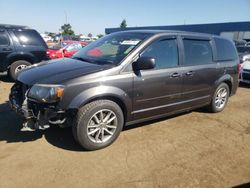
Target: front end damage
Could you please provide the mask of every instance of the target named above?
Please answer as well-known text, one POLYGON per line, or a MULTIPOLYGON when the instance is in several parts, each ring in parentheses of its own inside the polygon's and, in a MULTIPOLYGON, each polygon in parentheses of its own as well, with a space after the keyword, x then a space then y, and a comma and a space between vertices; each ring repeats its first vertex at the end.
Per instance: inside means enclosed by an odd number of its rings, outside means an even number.
POLYGON ((24 118, 23 128, 20 130, 25 131, 31 131, 39 129, 45 129, 51 127, 49 126, 57 125, 61 127, 65 127, 67 126, 66 119, 67 121, 66 113, 64 110, 58 109, 56 108, 56 104, 48 104, 39 102, 28 98, 27 95, 29 91, 30 87, 20 82, 18 82, 11 88, 11 92, 9 96, 9 102, 10 106, 13 110, 24 118))

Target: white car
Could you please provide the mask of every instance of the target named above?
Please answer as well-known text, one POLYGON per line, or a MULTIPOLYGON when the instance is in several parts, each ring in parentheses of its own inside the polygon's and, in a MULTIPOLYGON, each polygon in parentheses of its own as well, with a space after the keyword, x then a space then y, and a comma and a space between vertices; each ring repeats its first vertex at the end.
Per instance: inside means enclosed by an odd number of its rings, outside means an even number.
POLYGON ((248 61, 250 61, 250 54, 245 54, 245 56, 244 54, 242 58, 243 62, 248 61))
POLYGON ((250 85, 250 61, 246 61, 242 63, 241 66, 240 81, 241 82, 245 83, 249 83, 250 85))

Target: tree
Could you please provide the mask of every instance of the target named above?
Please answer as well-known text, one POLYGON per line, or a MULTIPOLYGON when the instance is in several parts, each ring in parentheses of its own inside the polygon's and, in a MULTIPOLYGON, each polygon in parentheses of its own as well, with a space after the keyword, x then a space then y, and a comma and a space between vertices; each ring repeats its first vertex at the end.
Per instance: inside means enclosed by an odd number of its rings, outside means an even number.
POLYGON ((67 35, 71 36, 74 35, 74 31, 72 30, 72 26, 69 24, 66 24, 62 25, 60 30, 62 31, 62 35, 67 35))
POLYGON ((93 35, 90 33, 89 32, 88 37, 92 38, 93 35))
POLYGON ((100 38, 104 36, 103 34, 98 34, 97 37, 100 38))
POLYGON ((124 18, 120 25, 120 28, 126 28, 127 26, 126 18, 125 20, 124 18))

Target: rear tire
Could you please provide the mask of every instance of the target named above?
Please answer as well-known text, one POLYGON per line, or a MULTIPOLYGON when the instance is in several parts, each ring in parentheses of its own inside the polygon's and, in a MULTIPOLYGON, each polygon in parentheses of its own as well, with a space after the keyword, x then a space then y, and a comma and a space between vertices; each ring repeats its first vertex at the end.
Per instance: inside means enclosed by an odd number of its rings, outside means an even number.
POLYGON ((210 112, 215 113, 223 111, 228 101, 228 100, 230 93, 229 86, 225 83, 221 83, 217 88, 214 94, 211 102, 209 106, 209 108, 210 112))
POLYGON ((75 140, 86 150, 95 150, 103 148, 108 146, 114 142, 117 138, 122 130, 124 123, 124 118, 123 113, 119 105, 112 101, 108 100, 98 100, 89 103, 84 106, 80 108, 73 123, 72 129, 75 140))
POLYGON ((32 65, 31 64, 30 62, 23 60, 19 60, 14 62, 13 62, 10 67, 9 72, 10 77, 14 80, 16 80, 17 76, 17 73, 22 70, 28 66, 32 65))

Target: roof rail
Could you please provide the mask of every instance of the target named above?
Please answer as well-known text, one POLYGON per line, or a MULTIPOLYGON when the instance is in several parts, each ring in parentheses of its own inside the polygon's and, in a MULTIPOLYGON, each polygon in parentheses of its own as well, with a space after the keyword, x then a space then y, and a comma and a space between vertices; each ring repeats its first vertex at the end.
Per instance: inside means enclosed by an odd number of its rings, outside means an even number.
POLYGON ((29 29, 29 27, 27 26, 16 25, 6 24, 0 24, 0 29, 29 29))

